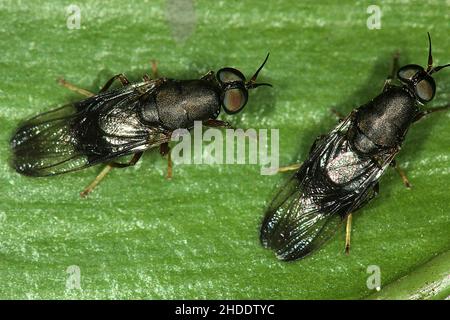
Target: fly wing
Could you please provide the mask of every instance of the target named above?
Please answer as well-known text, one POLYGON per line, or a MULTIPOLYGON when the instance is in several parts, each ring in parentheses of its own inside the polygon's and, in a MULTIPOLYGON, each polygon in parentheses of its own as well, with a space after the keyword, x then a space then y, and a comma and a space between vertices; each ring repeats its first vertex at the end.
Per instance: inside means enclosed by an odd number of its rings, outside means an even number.
MULTIPOLYGON (((80 169, 124 155, 143 150, 155 145, 168 141, 168 137, 163 129, 159 127, 151 127, 142 123, 139 117, 139 98, 142 94, 142 90, 138 92, 135 87, 112 91, 97 95, 73 104, 69 104, 54 110, 39 115, 23 123, 16 131, 10 142, 13 155, 12 160, 12 166, 21 174, 32 176, 45 176, 59 174, 80 169)), ((147 87, 146 94, 154 88, 147 87)))
POLYGON ((348 142, 346 134, 351 123, 351 117, 349 116, 325 138, 320 141, 311 151, 309 157, 302 166, 280 190, 267 210, 261 229, 261 241, 264 246, 273 249, 280 260, 292 260, 301 258, 319 247, 334 234, 347 214, 355 211, 369 200, 373 195, 373 187, 390 161, 388 158, 381 167, 370 158, 360 156, 353 151, 348 142))
POLYGON ((13 155, 12 160, 12 165, 16 171, 22 174, 32 176, 43 176, 73 170, 87 166, 89 163, 87 157, 77 150, 78 141, 73 128, 72 121, 77 118, 78 113, 74 105, 66 105, 62 107, 39 115, 23 123, 17 130, 10 142, 13 155))
MULTIPOLYGON (((280 260, 294 260, 304 256, 316 249, 324 242, 331 237, 339 226, 342 219, 339 215, 331 211, 327 213, 314 196, 308 193, 302 187, 303 178, 296 173, 281 189, 273 201, 266 213, 261 229, 261 241, 264 247, 273 249, 280 260)), ((333 201, 330 206, 336 206, 339 204, 333 201)))

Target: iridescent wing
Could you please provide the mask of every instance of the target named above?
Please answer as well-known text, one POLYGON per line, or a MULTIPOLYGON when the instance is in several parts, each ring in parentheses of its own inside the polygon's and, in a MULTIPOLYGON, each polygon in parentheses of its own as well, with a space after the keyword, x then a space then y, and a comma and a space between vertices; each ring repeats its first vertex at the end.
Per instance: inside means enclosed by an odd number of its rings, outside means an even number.
POLYGON ((323 213, 323 208, 316 204, 313 199, 301 189, 301 180, 295 174, 281 189, 267 211, 261 229, 260 239, 263 246, 273 249, 277 257, 282 260, 294 260, 302 257, 319 247, 322 243, 332 235, 338 227, 341 219, 339 215, 330 213, 330 214, 323 213))
POLYGON ((102 162, 106 162, 118 157, 144 150, 167 141, 169 137, 163 128, 146 124, 141 121, 140 112, 140 98, 145 93, 150 93, 156 88, 150 83, 143 83, 140 87, 136 85, 100 94, 76 103, 66 105, 59 108, 39 115, 25 122, 17 129, 10 142, 13 155, 12 160, 12 166, 21 174, 32 176, 46 176, 59 174, 81 169, 102 162))

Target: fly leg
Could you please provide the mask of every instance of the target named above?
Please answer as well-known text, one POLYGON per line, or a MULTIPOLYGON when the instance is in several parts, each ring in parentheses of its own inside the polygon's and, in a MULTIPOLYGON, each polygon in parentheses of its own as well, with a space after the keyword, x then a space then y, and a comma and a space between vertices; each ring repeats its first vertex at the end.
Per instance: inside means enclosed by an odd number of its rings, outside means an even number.
POLYGON ((352 212, 347 215, 346 225, 346 229, 345 244, 345 253, 348 255, 350 251, 351 235, 352 216, 352 212))
POLYGON ((151 78, 146 74, 144 74, 143 79, 145 81, 151 81, 151 79, 156 79, 158 78, 158 74, 157 61, 155 60, 151 60, 152 68, 151 66, 152 72, 152 78, 151 78))
POLYGON ((158 77, 158 73, 157 62, 156 60, 152 60, 151 62, 152 66, 152 75, 153 79, 157 79, 158 77))
MULTIPOLYGON (((203 125, 208 127, 215 128, 222 128, 233 129, 235 130, 236 128, 231 125, 228 121, 224 121, 215 119, 208 119, 203 122, 203 125)), ((254 135, 248 135, 249 140, 252 140, 258 142, 258 136, 254 135)))
POLYGON ((450 110, 450 104, 448 105, 442 106, 433 108, 419 112, 419 114, 415 117, 414 122, 416 122, 420 120, 424 117, 432 113, 437 112, 450 110))
POLYGON ((390 73, 385 81, 382 92, 383 91, 384 91, 390 86, 392 81, 396 79, 399 66, 399 57, 400 55, 398 51, 394 54, 392 64, 391 73, 390 73))
MULTIPOLYGON (((350 213, 347 215, 346 226, 345 245, 345 254, 349 255, 350 251, 351 238, 352 218, 352 213, 350 213)), ((379 183, 377 182, 373 187, 373 193, 372 197, 378 195, 379 191, 379 183)), ((353 210, 357 210, 359 208, 357 208, 353 210)), ((372 199, 371 197, 369 200, 372 199)))
POLYGON ((278 173, 282 173, 292 171, 296 171, 301 167, 302 163, 297 163, 283 167, 278 168, 278 173))
POLYGON ((78 87, 69 82, 62 78, 60 78, 59 80, 58 78, 58 83, 63 86, 72 91, 87 97, 91 97, 95 95, 95 94, 89 91, 78 87))
MULTIPOLYGON (((215 128, 222 128, 233 129, 235 130, 236 128, 232 126, 229 122, 215 119, 208 119, 203 122, 203 125, 208 127, 215 128)), ((252 135, 250 135, 248 136, 249 140, 252 139, 257 142, 258 140, 258 136, 252 135)))
MULTIPOLYGON (((80 94, 87 97, 91 97, 95 95, 95 94, 87 90, 80 88, 77 86, 69 82, 62 78, 61 77, 58 81, 59 84, 65 87, 70 90, 80 94)), ((104 92, 110 88, 114 81, 118 79, 124 87, 125 86, 131 83, 129 81, 123 74, 119 74, 114 76, 102 87, 102 89, 98 92, 104 92)))
POLYGON ((211 127, 216 128, 214 127, 221 128, 229 128, 234 129, 234 128, 229 122, 215 119, 209 119, 203 122, 204 127, 205 126, 211 127))
POLYGON ((112 162, 108 164, 110 166, 116 168, 125 168, 130 166, 134 166, 140 159, 143 153, 144 152, 139 152, 135 153, 128 163, 124 163, 112 162))
POLYGON ((390 164, 396 170, 400 176, 406 188, 410 189, 412 186, 407 177, 404 171, 400 168, 395 160, 392 160, 390 164))
MULTIPOLYGON (((299 169, 302 165, 302 163, 297 163, 283 167, 281 167, 278 169, 278 173, 288 172, 291 171, 295 171, 299 169)), ((325 137, 327 136, 323 135, 320 135, 318 136, 317 136, 313 144, 310 149, 310 154, 316 147, 318 142, 319 142, 325 137)), ((337 115, 338 114, 340 113, 336 111, 337 115)), ((332 112, 334 110, 333 108, 332 112)))
POLYGON ((100 93, 107 91, 111 86, 114 82, 114 81, 118 80, 121 82, 122 86, 126 86, 130 84, 130 81, 126 78, 124 74, 117 74, 107 81, 105 85, 103 86, 99 92, 100 93))
POLYGON ((341 113, 335 109, 333 109, 335 108, 331 109, 331 112, 338 118, 339 122, 342 122, 345 118, 345 116, 341 113))
POLYGON ((213 71, 209 71, 209 72, 202 76, 200 79, 205 80, 213 80, 215 77, 215 73, 213 71))
POLYGON ((93 181, 81 192, 80 191, 80 196, 84 198, 85 197, 92 191, 109 172, 112 168, 112 166, 110 165, 106 165, 93 181))
POLYGON ((170 180, 171 179, 173 175, 172 176, 173 171, 173 167, 172 163, 171 158, 170 148, 167 142, 160 145, 160 152, 161 156, 163 156, 167 155, 168 159, 167 175, 166 178, 170 180))
POLYGON ((135 165, 141 157, 143 153, 144 152, 139 152, 134 154, 131 160, 127 163, 118 163, 114 162, 107 164, 97 176, 80 194, 81 197, 86 197, 105 177, 111 170, 113 168, 122 168, 135 165))

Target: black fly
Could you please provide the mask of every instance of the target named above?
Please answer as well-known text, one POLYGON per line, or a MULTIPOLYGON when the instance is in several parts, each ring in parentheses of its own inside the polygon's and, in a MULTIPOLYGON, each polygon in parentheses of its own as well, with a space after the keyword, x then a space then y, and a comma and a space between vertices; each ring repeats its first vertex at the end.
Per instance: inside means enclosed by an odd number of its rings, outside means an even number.
MULTIPOLYGON (((131 84, 123 74, 116 75, 108 81, 98 94, 93 94, 63 81, 63 85, 75 91, 85 94, 88 98, 39 115, 23 123, 16 131, 10 142, 13 154, 12 165, 18 173, 33 177, 50 176, 70 172, 101 163, 108 164, 98 176, 80 195, 85 195, 93 189, 112 167, 127 167, 135 164, 145 150, 159 146, 163 154, 168 153, 168 143, 174 130, 180 128, 192 129, 194 121, 201 121, 208 126, 229 126, 226 122, 217 119, 222 106, 226 113, 233 114, 240 112, 247 103, 249 90, 262 85, 271 85, 264 83, 256 83, 256 79, 268 58, 268 54, 263 63, 248 82, 240 71, 232 68, 222 68, 215 74, 212 70, 200 79, 194 80, 178 80, 163 78, 152 80, 146 75, 142 82, 131 84), (133 158, 127 163, 116 163, 113 159, 133 153, 133 158), (122 87, 114 90, 108 90, 117 79, 121 82, 122 87)), ((169 156, 169 171, 171 166, 169 156)))
MULTIPOLYGON (((350 113, 330 134, 318 138, 311 148, 308 158, 275 197, 268 209, 262 224, 260 238, 263 245, 274 250, 280 260, 293 260, 303 257, 317 248, 333 235, 343 219, 347 218, 346 252, 348 252, 350 241, 351 214, 363 206, 377 194, 379 179, 389 165, 395 165, 394 158, 399 151, 410 125, 431 112, 447 109, 450 105, 423 111, 420 107, 433 99, 436 88, 432 74, 450 65, 432 67, 431 39, 428 33, 429 43, 428 65, 426 70, 420 66, 412 64, 404 66, 396 72, 397 58, 395 58, 392 75, 385 83, 382 93, 369 102, 350 113), (390 84, 396 74, 400 81, 398 85, 390 84)), ((409 185, 405 175, 398 169, 406 185, 409 185)))

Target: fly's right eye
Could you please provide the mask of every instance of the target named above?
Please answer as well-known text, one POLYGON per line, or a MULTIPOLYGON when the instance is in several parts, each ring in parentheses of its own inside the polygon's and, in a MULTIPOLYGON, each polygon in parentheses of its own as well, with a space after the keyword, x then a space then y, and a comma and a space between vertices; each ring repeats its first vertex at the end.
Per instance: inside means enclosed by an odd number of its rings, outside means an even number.
POLYGON ((397 74, 399 79, 404 80, 410 81, 418 72, 424 71, 424 70, 421 66, 412 64, 411 65, 407 65, 399 69, 398 73, 397 74))
POLYGON ((248 98, 248 94, 246 88, 235 87, 237 88, 230 88, 224 91, 222 100, 222 104, 226 113, 233 114, 237 113, 243 109, 247 102, 248 98))
POLYGON ((421 102, 425 103, 431 101, 435 95, 436 87, 434 80, 430 77, 426 77, 418 82, 415 89, 417 97, 418 97, 421 102))
POLYGON ((220 69, 217 73, 217 77, 219 81, 221 84, 225 84, 238 81, 241 82, 245 82, 245 78, 244 76, 239 70, 231 68, 222 68, 224 69, 220 69))

